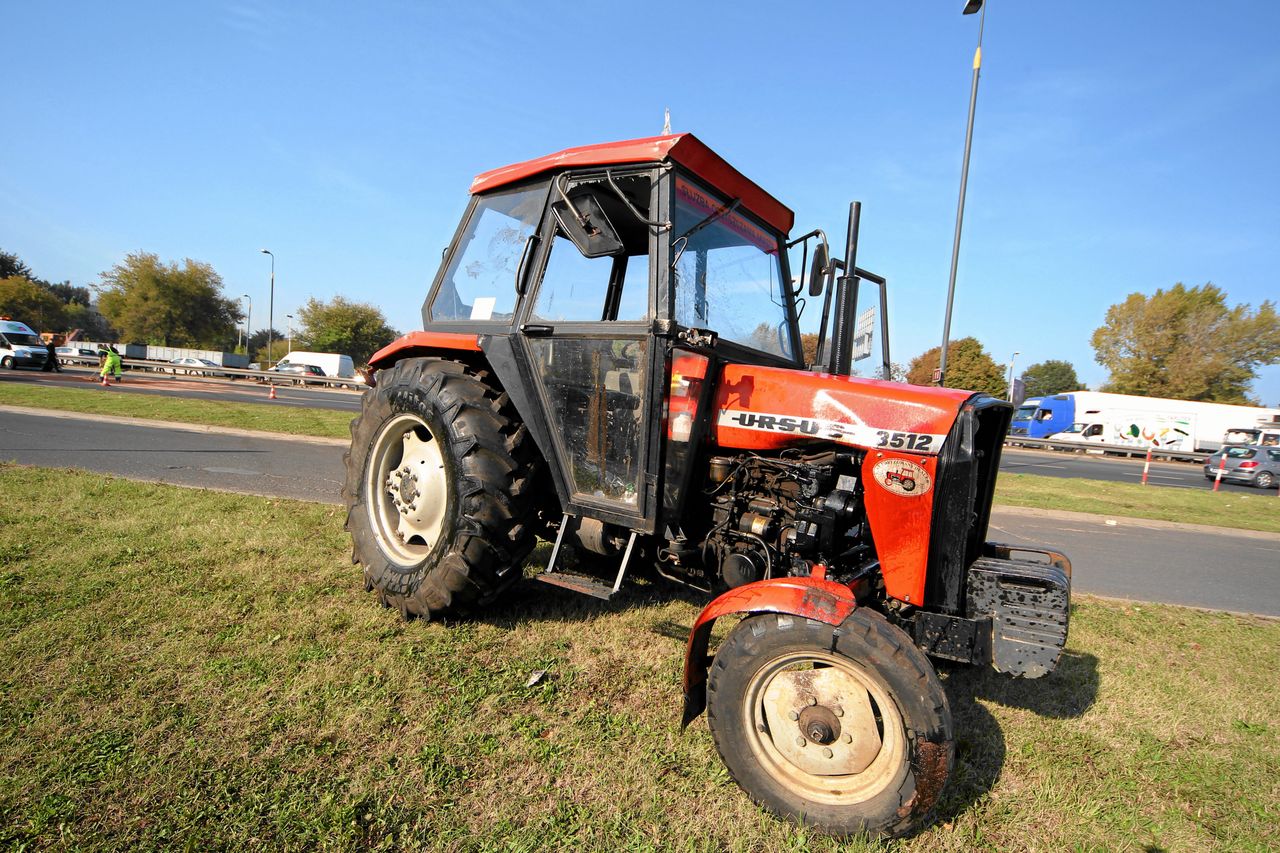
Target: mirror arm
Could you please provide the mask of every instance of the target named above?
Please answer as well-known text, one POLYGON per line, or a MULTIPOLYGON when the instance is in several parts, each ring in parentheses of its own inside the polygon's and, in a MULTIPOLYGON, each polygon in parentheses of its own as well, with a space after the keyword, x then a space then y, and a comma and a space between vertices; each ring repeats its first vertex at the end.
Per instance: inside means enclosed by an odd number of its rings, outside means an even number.
POLYGON ((557 191, 569 210, 584 230, 589 230, 589 218, 580 212, 570 199, 562 185, 563 181, 567 181, 567 176, 562 176, 562 178, 554 181, 554 185, 557 191))
POLYGON ((539 236, 535 233, 528 236, 516 272, 516 290, 518 295, 524 296, 527 289, 528 264, 533 253, 533 249, 539 241, 539 236))
POLYGON ((605 175, 608 185, 634 216, 641 222, 647 226, 656 228, 661 232, 669 231, 673 227, 670 221, 649 220, 639 211, 616 183, 610 170, 605 169, 605 175))

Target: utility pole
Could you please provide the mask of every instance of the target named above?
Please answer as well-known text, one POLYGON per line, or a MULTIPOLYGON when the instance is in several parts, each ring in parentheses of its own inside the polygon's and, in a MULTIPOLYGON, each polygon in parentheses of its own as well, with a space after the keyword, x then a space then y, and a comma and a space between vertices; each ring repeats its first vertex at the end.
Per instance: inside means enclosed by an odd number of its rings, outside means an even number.
POLYGON ((969 15, 981 10, 977 48, 974 54, 970 100, 963 158, 961 179, 951 262, 939 367, 935 376, 935 385, 944 385, 953 303, 966 193, 974 120, 980 73, 982 36, 985 19, 985 0, 968 0, 962 14, 969 15))

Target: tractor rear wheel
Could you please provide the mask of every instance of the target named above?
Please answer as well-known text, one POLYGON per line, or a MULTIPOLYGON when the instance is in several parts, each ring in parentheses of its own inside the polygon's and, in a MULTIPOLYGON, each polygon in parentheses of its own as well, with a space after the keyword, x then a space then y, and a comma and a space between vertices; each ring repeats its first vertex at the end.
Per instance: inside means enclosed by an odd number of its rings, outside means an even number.
POLYGON ((955 757, 952 724, 947 697, 931 665, 906 634, 872 610, 858 609, 837 629, 820 622, 782 614, 763 614, 743 619, 716 653, 708 678, 708 721, 718 751, 733 777, 752 799, 775 813, 833 835, 898 836, 918 828, 930 817, 955 757))
POLYGON ((361 415, 352 422, 343 493, 348 510, 346 526, 353 538, 353 561, 362 565, 367 589, 376 590, 381 601, 405 614, 425 617, 464 614, 489 603, 522 576, 522 564, 535 542, 535 503, 538 460, 526 428, 520 424, 507 398, 462 364, 445 360, 419 358, 403 360, 378 374, 376 386, 364 394, 361 415))

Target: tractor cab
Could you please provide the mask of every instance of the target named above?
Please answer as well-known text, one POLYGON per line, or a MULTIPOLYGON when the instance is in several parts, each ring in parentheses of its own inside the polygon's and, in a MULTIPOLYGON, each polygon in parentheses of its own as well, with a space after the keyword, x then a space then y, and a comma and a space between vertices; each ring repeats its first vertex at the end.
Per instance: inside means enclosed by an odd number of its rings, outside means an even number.
POLYGON ((479 175, 471 187, 473 198, 422 309, 425 333, 478 333, 493 369, 522 412, 541 412, 525 421, 549 461, 564 510, 650 534, 658 527, 665 481, 668 511, 677 512, 687 454, 662 442, 687 445, 694 427, 696 400, 680 401, 696 371, 705 370, 711 347, 721 361, 802 368, 798 326, 785 242, 794 214, 688 133, 570 150, 479 175))

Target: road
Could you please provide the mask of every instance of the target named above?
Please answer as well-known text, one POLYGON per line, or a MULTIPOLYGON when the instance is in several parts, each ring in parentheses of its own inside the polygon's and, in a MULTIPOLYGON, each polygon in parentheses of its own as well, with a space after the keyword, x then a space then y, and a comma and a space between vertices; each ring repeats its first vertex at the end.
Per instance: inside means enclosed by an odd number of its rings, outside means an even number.
MULTIPOLYGON (((269 392, 267 386, 245 379, 236 381, 130 370, 124 373, 124 382, 111 388, 112 392, 244 402, 265 403, 269 392)), ((352 390, 315 388, 278 384, 275 405, 329 409, 358 412, 360 408, 360 393, 352 390)), ((59 374, 25 370, 0 371, 0 383, 18 383, 50 387, 87 388, 96 377, 96 372, 88 368, 64 367, 64 372, 59 374)))
MULTIPOLYGON (((1043 545, 1063 550, 1072 559, 1076 592, 1280 616, 1280 536, 1182 526, 1166 523, 1006 508, 995 509, 989 539, 1016 545, 1043 545)), ((305 441, 205 433, 187 429, 98 423, 86 416, 21 415, 0 410, 0 457, 26 464, 80 468, 179 485, 224 489, 338 504, 343 474, 341 443, 328 440, 305 441)))
MULTIPOLYGON (((1002 454, 1001 471, 1036 474, 1054 477, 1084 478, 1137 483, 1141 481, 1142 460, 1005 447, 1002 454)), ((131 394, 147 394, 240 402, 268 403, 266 387, 246 380, 231 381, 130 371, 125 382, 111 390, 131 394)), ((278 386, 274 405, 331 409, 357 413, 360 408, 360 393, 346 390, 278 386)), ((1210 489, 1213 483, 1206 480, 1199 465, 1153 461, 1150 476, 1151 485, 1183 488, 1210 489)), ((46 374, 35 371, 0 371, 0 381, 54 387, 86 387, 94 374, 88 368, 70 368, 66 374, 46 374)), ((1221 490, 1255 492, 1252 487, 1222 482, 1221 490)))
MULTIPOLYGON (((1144 460, 1088 454, 1024 449, 1005 447, 1002 452, 1000 470, 1004 472, 1034 474, 1053 477, 1084 478, 1116 482, 1141 483, 1144 460)), ((1212 481, 1204 478, 1202 464, 1152 461, 1149 476, 1149 485, 1207 490, 1212 488, 1212 481)), ((1219 490, 1261 494, 1260 490, 1251 486, 1222 482, 1219 490)))

